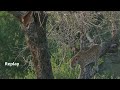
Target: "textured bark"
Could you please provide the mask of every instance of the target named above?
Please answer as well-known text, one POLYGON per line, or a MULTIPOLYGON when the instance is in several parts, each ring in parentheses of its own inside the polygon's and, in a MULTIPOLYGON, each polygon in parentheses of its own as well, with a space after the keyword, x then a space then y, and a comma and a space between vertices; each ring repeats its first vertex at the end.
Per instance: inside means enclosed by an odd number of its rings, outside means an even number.
POLYGON ((117 33, 116 37, 112 37, 109 41, 105 42, 102 43, 101 46, 102 47, 100 53, 100 58, 106 54, 107 53, 116 53, 118 50, 119 42, 118 38, 118 34, 117 33))
POLYGON ((96 70, 93 69, 94 63, 91 63, 85 67, 85 71, 82 78, 80 79, 89 79, 93 77, 96 73, 96 70))
MULTIPOLYGON (((53 76, 51 64, 50 59, 50 55, 48 50, 48 46, 46 34, 46 26, 47 18, 47 14, 45 15, 46 14, 42 11, 40 12, 34 12, 33 16, 32 19, 33 17, 33 21, 30 25, 28 29, 24 28, 24 32, 26 39, 27 44, 29 48, 33 58, 32 61, 34 65, 35 70, 37 77, 37 79, 51 79, 55 78, 53 76)), ((16 16, 16 14, 15 14, 16 12, 14 12, 13 15, 16 16)))
POLYGON ((29 47, 33 57, 33 62, 36 72, 38 80, 39 79, 51 79, 55 78, 53 76, 51 64, 50 59, 50 55, 48 50, 46 34, 46 27, 47 17, 44 13, 44 12, 41 11, 40 13, 34 13, 33 17, 34 19, 33 25, 32 23, 27 33, 26 34, 27 38, 28 36, 28 41, 29 47))

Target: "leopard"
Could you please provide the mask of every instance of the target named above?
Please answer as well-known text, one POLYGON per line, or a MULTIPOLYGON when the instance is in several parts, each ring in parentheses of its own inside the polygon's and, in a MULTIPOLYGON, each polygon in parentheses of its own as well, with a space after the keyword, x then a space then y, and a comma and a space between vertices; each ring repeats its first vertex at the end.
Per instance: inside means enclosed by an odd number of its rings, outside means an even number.
POLYGON ((70 66, 72 69, 75 68, 76 65, 79 64, 81 69, 81 72, 79 78, 83 79, 82 78, 85 72, 85 67, 90 64, 94 62, 95 64, 95 70, 98 71, 99 70, 98 67, 98 62, 101 48, 101 45, 97 44, 92 45, 88 50, 83 51, 79 51, 76 55, 72 57, 70 62, 70 66))

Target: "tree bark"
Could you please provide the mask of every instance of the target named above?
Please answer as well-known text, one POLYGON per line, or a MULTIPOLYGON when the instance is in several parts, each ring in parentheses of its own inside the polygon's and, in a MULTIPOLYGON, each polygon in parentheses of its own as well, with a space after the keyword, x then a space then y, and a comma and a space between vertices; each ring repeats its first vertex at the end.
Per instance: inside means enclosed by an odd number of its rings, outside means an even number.
MULTIPOLYGON (((47 16, 45 16, 45 13, 41 11, 40 13, 35 13, 34 16, 35 28, 33 29, 31 29, 35 36, 32 38, 30 38, 30 43, 29 41, 30 47, 30 49, 33 55, 33 62, 36 69, 37 74, 37 78, 46 79, 52 79, 53 77, 52 69, 50 59, 50 55, 48 50, 48 46, 46 45, 48 45, 46 35, 46 28, 47 16), (37 33, 37 37, 35 37, 36 35, 37 33), (35 50, 34 48, 35 46, 35 50)), ((28 35, 28 37, 30 36, 32 35, 28 35)))
POLYGON ((37 77, 37 79, 53 79, 54 77, 52 72, 52 68, 50 60, 50 56, 48 48, 48 44, 46 34, 46 26, 47 18, 47 14, 44 13, 46 12, 41 11, 39 12, 34 12, 33 15, 33 21, 30 25, 28 29, 25 29, 24 27, 24 32, 26 39, 27 44, 29 48, 33 58, 32 57, 32 61, 34 65, 35 70, 37 77))

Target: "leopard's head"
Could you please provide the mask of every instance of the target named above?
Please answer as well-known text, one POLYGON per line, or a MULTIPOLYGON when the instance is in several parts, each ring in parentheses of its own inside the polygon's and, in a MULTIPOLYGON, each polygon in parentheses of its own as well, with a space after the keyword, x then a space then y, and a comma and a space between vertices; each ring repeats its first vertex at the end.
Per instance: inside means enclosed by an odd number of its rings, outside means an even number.
POLYGON ((72 69, 75 68, 76 64, 78 64, 78 57, 76 56, 72 58, 71 61, 70 66, 72 69))

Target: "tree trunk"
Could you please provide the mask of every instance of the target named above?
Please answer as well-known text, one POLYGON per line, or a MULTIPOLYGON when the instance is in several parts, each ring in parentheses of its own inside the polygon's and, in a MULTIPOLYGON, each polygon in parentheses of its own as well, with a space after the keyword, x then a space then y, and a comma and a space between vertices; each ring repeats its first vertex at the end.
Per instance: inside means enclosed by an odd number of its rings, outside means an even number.
POLYGON ((50 55, 48 49, 48 44, 46 34, 46 26, 47 18, 47 14, 44 13, 46 12, 41 11, 39 12, 33 12, 33 22, 30 24, 28 29, 24 28, 24 32, 26 39, 27 44, 29 48, 33 58, 32 57, 32 61, 34 65, 35 70, 37 77, 37 79, 53 79, 54 77, 52 71, 52 69, 50 59, 50 55))
POLYGON ((33 62, 37 76, 37 79, 51 79, 55 78, 53 76, 51 64, 50 59, 50 55, 48 50, 48 46, 46 45, 48 45, 46 35, 46 28, 47 16, 44 15, 46 14, 42 11, 38 13, 34 13, 33 17, 34 19, 33 25, 32 23, 28 31, 29 32, 25 34, 26 36, 27 38, 28 36, 28 44, 33 57, 33 62))
POLYGON ((93 69, 93 67, 95 63, 94 62, 89 64, 85 67, 85 71, 83 79, 91 79, 97 72, 97 71, 93 69))

